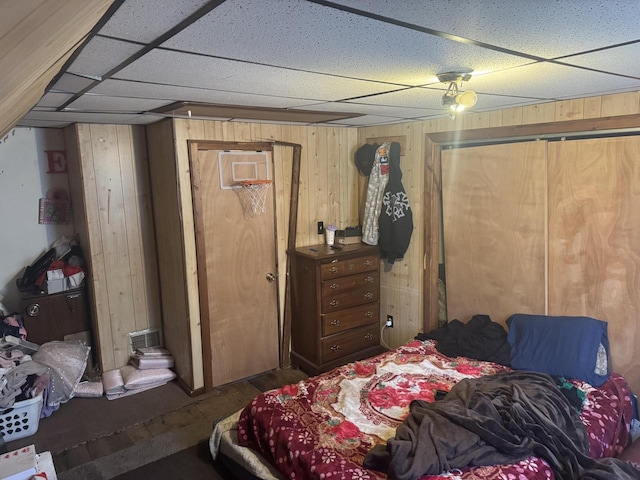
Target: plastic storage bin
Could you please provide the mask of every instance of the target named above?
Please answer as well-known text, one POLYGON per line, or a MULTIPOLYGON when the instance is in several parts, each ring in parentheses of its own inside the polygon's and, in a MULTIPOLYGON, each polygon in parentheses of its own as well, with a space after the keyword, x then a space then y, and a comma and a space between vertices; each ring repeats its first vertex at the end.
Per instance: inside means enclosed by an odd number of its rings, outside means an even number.
POLYGON ((8 442, 30 436, 36 433, 38 429, 40 415, 43 403, 43 397, 41 392, 38 396, 23 401, 15 402, 11 408, 0 410, 0 434, 3 438, 5 442, 8 442))

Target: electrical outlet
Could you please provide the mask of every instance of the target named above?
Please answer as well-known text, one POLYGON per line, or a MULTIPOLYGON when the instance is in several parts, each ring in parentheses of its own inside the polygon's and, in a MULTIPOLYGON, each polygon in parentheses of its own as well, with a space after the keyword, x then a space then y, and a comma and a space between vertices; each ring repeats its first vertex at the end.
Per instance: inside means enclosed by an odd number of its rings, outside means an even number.
POLYGON ((317 231, 318 235, 320 235, 324 233, 324 225, 322 221, 318 221, 320 222, 317 222, 317 231))
POLYGON ((393 328, 393 316, 391 315, 387 315, 386 326, 387 327, 393 328))

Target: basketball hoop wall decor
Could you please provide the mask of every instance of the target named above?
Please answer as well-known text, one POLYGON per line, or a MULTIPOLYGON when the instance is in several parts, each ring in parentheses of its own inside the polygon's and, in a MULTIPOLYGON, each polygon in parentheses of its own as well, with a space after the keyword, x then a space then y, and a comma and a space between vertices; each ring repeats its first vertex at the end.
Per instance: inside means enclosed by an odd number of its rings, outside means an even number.
POLYGON ((266 201, 267 193, 273 183, 272 180, 264 180, 256 179, 254 180, 247 180, 239 182, 234 189, 240 199, 245 218, 251 218, 266 212, 266 201))

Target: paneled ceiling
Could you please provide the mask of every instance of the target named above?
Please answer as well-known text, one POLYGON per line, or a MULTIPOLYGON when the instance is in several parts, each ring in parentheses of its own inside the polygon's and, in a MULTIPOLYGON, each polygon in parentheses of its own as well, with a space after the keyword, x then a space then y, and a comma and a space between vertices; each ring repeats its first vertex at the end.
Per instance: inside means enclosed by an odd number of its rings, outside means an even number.
POLYGON ((472 70, 472 77, 461 88, 476 90, 479 99, 472 111, 478 112, 565 99, 640 90, 640 2, 636 0, 134 0, 117 1, 48 87, 38 104, 18 123, 23 126, 60 127, 76 122, 99 123, 149 124, 168 116, 188 116, 190 109, 153 112, 178 102, 208 103, 253 108, 219 109, 213 118, 228 121, 265 121, 291 123, 358 126, 398 123, 447 116, 441 97, 448 86, 438 81, 437 73, 472 70), (249 113, 256 108, 265 109, 257 118, 249 113), (309 112, 324 113, 317 120, 309 112), (290 116, 279 115, 284 108, 290 116))

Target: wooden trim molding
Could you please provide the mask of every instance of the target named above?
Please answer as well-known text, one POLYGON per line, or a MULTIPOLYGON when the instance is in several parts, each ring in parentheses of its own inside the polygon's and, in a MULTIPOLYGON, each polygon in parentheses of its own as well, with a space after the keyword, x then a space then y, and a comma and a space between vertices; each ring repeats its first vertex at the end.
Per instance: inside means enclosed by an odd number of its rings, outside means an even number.
POLYGON ((222 141, 195 140, 189 139, 187 142, 190 150, 192 145, 196 146, 197 150, 201 151, 212 150, 244 150, 248 151, 252 150, 259 151, 272 151, 272 143, 264 142, 244 142, 222 141))
POLYGON ((640 129, 640 114, 627 115, 568 121, 486 128, 428 133, 427 137, 434 143, 438 145, 493 141, 497 142, 502 141, 506 142, 521 138, 527 138, 531 139, 536 137, 543 138, 550 136, 556 137, 565 134, 577 135, 582 134, 588 135, 610 133, 621 133, 626 130, 640 129))
POLYGON ((276 142, 277 145, 293 146, 293 158, 292 169, 290 206, 287 247, 285 299, 283 318, 280 368, 288 368, 291 364, 290 352, 291 348, 291 319, 292 315, 291 294, 291 262, 289 252, 295 249, 296 243, 297 222, 298 214, 300 177, 301 157, 302 146, 298 144, 293 144, 282 142, 276 142))

